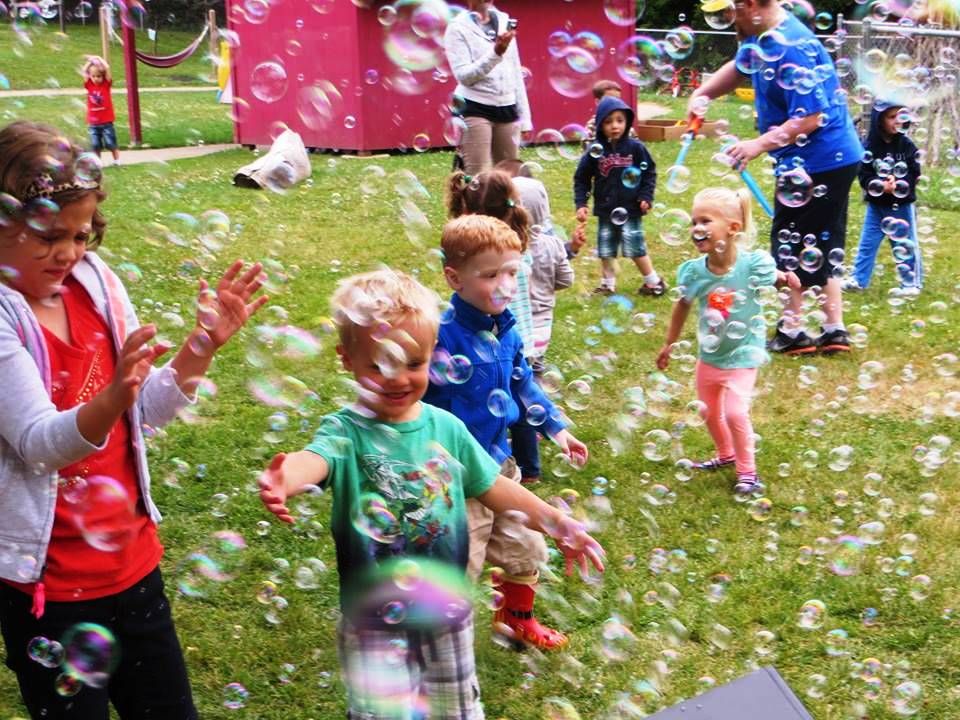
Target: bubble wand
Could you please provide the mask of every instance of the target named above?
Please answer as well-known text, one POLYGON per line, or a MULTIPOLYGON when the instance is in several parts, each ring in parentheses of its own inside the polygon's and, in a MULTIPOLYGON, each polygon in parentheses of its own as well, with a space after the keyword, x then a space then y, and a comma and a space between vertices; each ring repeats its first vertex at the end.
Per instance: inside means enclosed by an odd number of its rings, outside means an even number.
POLYGON ((774 214, 773 209, 765 196, 756 180, 747 170, 744 169, 739 171, 740 176, 746 186, 769 217, 773 218, 774 214))
POLYGON ((674 164, 670 169, 667 181, 669 183, 672 179, 674 174, 678 172, 677 168, 682 167, 695 138, 696 133, 702 125, 703 117, 698 115, 688 122, 688 130, 683 134, 681 146, 674 164))

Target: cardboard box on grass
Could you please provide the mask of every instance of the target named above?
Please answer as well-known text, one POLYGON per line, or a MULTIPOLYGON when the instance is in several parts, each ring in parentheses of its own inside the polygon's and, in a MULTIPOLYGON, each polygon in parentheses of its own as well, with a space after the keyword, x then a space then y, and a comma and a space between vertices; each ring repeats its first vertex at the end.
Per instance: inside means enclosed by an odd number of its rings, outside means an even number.
MULTIPOLYGON (((676 120, 645 119, 637 121, 634 126, 635 133, 642 142, 656 142, 670 140, 679 140, 687 130, 687 125, 684 120, 678 125, 676 120)), ((697 134, 713 135, 720 123, 713 121, 704 121, 697 134)))

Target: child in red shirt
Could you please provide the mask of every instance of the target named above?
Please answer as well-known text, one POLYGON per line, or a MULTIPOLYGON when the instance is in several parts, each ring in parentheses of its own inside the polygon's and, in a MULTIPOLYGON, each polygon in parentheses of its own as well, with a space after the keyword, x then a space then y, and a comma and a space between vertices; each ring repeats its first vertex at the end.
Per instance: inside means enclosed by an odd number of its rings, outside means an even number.
POLYGON ((84 85, 87 92, 87 121, 90 141, 92 149, 99 157, 103 148, 110 149, 115 166, 119 164, 119 155, 114 125, 115 115, 111 94, 112 77, 109 65, 104 59, 98 56, 89 56, 82 71, 85 80, 84 85))

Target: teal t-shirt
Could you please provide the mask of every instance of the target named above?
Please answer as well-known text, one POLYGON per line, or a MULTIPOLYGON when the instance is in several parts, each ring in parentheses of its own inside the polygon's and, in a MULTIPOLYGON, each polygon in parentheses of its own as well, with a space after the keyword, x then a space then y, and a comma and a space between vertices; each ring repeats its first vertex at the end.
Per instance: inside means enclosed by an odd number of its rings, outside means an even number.
POLYGON ((727 369, 759 367, 770 359, 765 347, 766 337, 766 325, 760 300, 770 302, 775 294, 763 289, 775 285, 776 270, 773 258, 763 250, 745 251, 740 250, 732 270, 724 275, 716 275, 708 269, 706 255, 681 263, 677 273, 677 284, 686 300, 692 303, 697 300, 699 309, 698 337, 699 356, 702 361, 719 368, 727 369))
POLYGON ((412 421, 393 424, 370 419, 348 408, 324 417, 315 437, 306 449, 323 457, 330 466, 325 486, 333 495, 331 530, 335 542, 340 583, 341 610, 356 622, 399 624, 396 615, 400 612, 408 625, 419 612, 426 618, 432 611, 422 603, 427 596, 442 594, 437 584, 456 594, 449 582, 463 581, 468 556, 469 542, 465 499, 481 495, 493 486, 500 468, 457 418, 444 410, 420 402, 420 416, 412 421))

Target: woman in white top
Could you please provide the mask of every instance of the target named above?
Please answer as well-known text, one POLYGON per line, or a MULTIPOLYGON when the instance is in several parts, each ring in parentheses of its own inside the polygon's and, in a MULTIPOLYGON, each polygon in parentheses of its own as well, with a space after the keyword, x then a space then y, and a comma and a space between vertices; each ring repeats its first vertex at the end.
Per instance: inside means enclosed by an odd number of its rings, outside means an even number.
POLYGON ((488 0, 468 0, 468 12, 462 12, 449 23, 444 40, 447 60, 458 83, 455 93, 466 125, 461 142, 464 170, 470 176, 492 168, 498 161, 519 157, 520 132, 528 133, 532 128, 529 106, 516 41, 516 27, 507 14, 495 9, 488 0))

